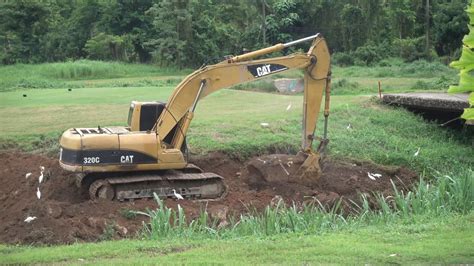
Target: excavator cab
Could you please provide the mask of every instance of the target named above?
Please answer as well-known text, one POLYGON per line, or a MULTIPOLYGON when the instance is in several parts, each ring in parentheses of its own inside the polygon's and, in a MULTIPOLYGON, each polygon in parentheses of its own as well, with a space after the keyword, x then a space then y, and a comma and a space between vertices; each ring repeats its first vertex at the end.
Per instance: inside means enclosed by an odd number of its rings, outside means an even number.
MULTIPOLYGON (((151 131, 154 127, 158 119, 166 107, 166 102, 154 101, 147 102, 131 101, 128 117, 128 126, 130 131, 151 131)), ((176 124, 169 134, 162 139, 164 145, 169 146, 177 130, 178 130, 179 124, 176 124)), ((186 140, 184 140, 180 150, 184 153, 187 151, 186 140)))
POLYGON ((145 102, 131 101, 128 117, 128 125, 131 131, 147 131, 152 130, 157 120, 163 111, 167 103, 159 102, 160 101, 145 102))

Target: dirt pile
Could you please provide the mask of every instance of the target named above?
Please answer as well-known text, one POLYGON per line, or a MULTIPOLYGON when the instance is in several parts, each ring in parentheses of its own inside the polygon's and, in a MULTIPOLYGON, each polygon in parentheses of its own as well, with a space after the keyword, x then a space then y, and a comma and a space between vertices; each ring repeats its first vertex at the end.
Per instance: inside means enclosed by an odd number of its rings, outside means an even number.
MULTIPOLYGON (((0 243, 48 244, 71 243, 79 241, 95 241, 106 238, 133 237, 142 227, 142 222, 147 218, 140 216, 135 217, 128 215, 130 210, 143 210, 157 207, 155 201, 148 199, 124 202, 90 201, 86 193, 77 189, 74 183, 74 176, 60 168, 56 159, 38 155, 16 152, 1 154, 0 159, 0 210, 0 243), (45 167, 45 181, 39 185, 40 165, 45 167), (38 218, 28 223, 23 221, 29 216, 38 218), (38 188, 41 192, 41 199, 37 198, 36 192, 38 188), (33 173, 27 178, 24 177, 27 172, 33 173)), ((188 219, 197 216, 202 208, 206 208, 213 216, 222 218, 248 212, 249 209, 262 209, 277 196, 281 196, 286 202, 301 202, 317 199, 323 203, 330 203, 339 198, 356 199, 359 193, 371 193, 377 191, 389 194, 391 190, 390 178, 399 186, 408 188, 417 178, 416 174, 403 168, 389 168, 367 164, 359 164, 348 162, 326 162, 323 166, 323 174, 320 178, 318 185, 311 187, 292 182, 292 177, 300 162, 289 155, 270 155, 254 158, 244 163, 234 160, 220 153, 212 153, 206 156, 195 158, 191 161, 206 171, 217 173, 224 177, 228 188, 228 194, 223 200, 205 202, 179 201, 180 205, 185 209, 188 219), (368 172, 381 174, 383 176, 374 180, 368 177, 368 172), (265 176, 269 180, 261 179, 265 176)), ((165 205, 176 208, 177 200, 167 199, 165 205)))

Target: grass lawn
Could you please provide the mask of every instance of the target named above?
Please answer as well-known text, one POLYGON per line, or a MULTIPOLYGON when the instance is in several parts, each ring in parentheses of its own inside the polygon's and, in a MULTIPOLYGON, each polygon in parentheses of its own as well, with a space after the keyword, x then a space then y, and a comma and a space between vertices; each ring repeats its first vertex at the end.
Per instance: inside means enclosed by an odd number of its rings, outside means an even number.
POLYGON ((393 263, 402 264, 449 264, 474 263, 474 216, 472 215, 443 217, 433 219, 429 217, 415 217, 409 221, 401 220, 383 224, 344 228, 330 232, 313 235, 283 234, 272 237, 255 238, 251 237, 227 239, 165 239, 156 241, 144 240, 126 240, 52 247, 0 246, 0 263, 53 263, 70 264, 81 263, 106 264, 160 264, 164 263, 183 264, 195 263, 202 264, 305 264, 332 263, 355 264, 389 264, 393 263))
MULTIPOLYGON (((406 165, 423 170, 427 168, 450 170, 462 165, 474 163, 474 157, 465 155, 471 154, 469 131, 452 131, 424 121, 419 117, 407 111, 385 106, 369 95, 337 95, 332 97, 329 136, 331 140, 328 153, 337 158, 353 158, 372 161, 383 164, 406 165), (421 156, 414 158, 413 153, 421 147, 421 156)), ((2 129, 0 135, 3 147, 10 147, 14 143, 27 150, 40 150, 48 149, 56 154, 57 149, 57 139, 65 129, 73 127, 91 127, 113 125, 125 125, 130 100, 166 100, 174 87, 168 86, 157 87, 109 87, 74 89, 70 91, 63 89, 26 89, 0 93, 2 129)), ((302 96, 281 95, 247 91, 222 90, 202 100, 199 104, 188 135, 189 144, 192 152, 201 153, 218 150, 240 157, 245 157, 270 151, 296 152, 300 144, 302 104, 302 96), (270 124, 268 128, 261 128, 262 121, 270 124), (291 103, 291 110, 286 110, 291 103)), ((319 119, 318 132, 322 132, 323 119, 319 119)))

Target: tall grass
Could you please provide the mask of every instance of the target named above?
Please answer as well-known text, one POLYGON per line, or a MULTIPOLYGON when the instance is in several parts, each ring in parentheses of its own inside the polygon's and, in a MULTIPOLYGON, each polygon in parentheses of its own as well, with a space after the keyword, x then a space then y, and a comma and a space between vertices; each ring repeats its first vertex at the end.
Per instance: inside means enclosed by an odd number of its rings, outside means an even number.
POLYGON ((167 76, 186 75, 192 71, 187 69, 164 68, 152 65, 140 64, 130 64, 118 62, 109 62, 86 60, 80 60, 78 61, 56 63, 32 64, 20 64, 5 66, 0 66, 0 91, 5 91, 20 88, 54 88, 81 87, 76 83, 70 84, 70 81, 81 80, 106 79, 134 77, 144 77, 167 76))
POLYGON ((382 60, 377 66, 368 67, 366 66, 358 66, 342 67, 334 66, 333 68, 334 72, 337 72, 340 77, 404 77, 427 78, 434 77, 437 73, 444 76, 449 79, 451 77, 456 77, 456 71, 448 66, 437 61, 429 62, 424 60, 420 60, 408 63, 406 63, 399 59, 395 58, 382 60))
POLYGON ((146 238, 157 239, 171 237, 193 237, 226 238, 249 236, 269 236, 284 233, 291 233, 314 234, 346 228, 352 228, 380 223, 390 223, 402 221, 408 222, 416 217, 436 217, 453 214, 466 214, 471 212, 474 205, 474 173, 472 169, 467 168, 454 175, 439 175, 436 179, 429 182, 423 179, 411 190, 407 188, 401 189, 393 185, 393 193, 389 196, 378 193, 371 195, 360 195, 360 201, 346 203, 348 208, 343 208, 342 199, 330 207, 321 205, 316 199, 313 203, 299 205, 294 203, 288 206, 281 200, 272 205, 268 206, 261 212, 251 212, 236 218, 230 217, 228 222, 223 225, 216 220, 211 219, 206 209, 201 210, 200 217, 187 223, 183 208, 179 204, 177 211, 165 206, 155 193, 154 197, 160 208, 137 213, 150 217, 150 222, 144 225, 143 231, 146 238))
POLYGON ((95 79, 97 78, 101 79, 134 76, 132 77, 154 75, 174 75, 185 72, 174 68, 163 68, 155 66, 143 64, 130 64, 118 62, 109 62, 85 60, 79 60, 79 61, 59 63, 43 64, 38 66, 37 72, 41 73, 48 77, 59 79, 95 79))
POLYGON ((174 210, 165 206, 156 193, 154 193, 154 198, 158 205, 157 210, 146 210, 144 213, 139 211, 134 213, 141 215, 144 215, 150 218, 150 222, 144 226, 144 234, 152 239, 157 239, 167 237, 174 237, 178 236, 183 237, 189 237, 197 235, 214 235, 217 231, 217 220, 211 221, 207 210, 202 210, 198 218, 187 223, 185 214, 183 209, 178 203, 178 207, 177 211, 174 210))

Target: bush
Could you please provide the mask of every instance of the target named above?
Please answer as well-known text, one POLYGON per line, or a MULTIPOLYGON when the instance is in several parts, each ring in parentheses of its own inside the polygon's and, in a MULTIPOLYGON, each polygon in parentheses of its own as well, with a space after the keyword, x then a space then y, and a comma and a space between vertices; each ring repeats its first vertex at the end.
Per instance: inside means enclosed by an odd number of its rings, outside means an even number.
POLYGON ((403 65, 404 64, 403 60, 399 58, 392 57, 390 58, 386 58, 379 61, 377 65, 381 67, 399 67, 403 65))
POLYGON ((350 66, 354 65, 354 60, 353 56, 349 53, 341 52, 337 52, 332 55, 332 60, 333 64, 338 65, 343 67, 346 66, 350 66))
POLYGON ((332 94, 335 95, 346 94, 350 94, 358 92, 360 92, 361 88, 359 83, 355 82, 348 81, 347 79, 343 78, 339 80, 338 80, 331 85, 332 94))
POLYGON ((99 60, 116 60, 127 61, 129 55, 133 49, 131 42, 127 38, 122 36, 118 36, 110 35, 104 33, 100 33, 87 41, 85 45, 85 49, 88 54, 88 58, 99 60))
POLYGON ((386 47, 388 46, 384 43, 377 45, 370 43, 363 46, 358 47, 354 52, 340 52, 332 54, 332 60, 334 64, 344 67, 345 66, 360 65, 364 65, 371 66, 385 58, 387 58, 392 55, 389 48, 386 47))
POLYGON ((364 46, 358 47, 354 53, 354 56, 365 65, 371 65, 376 62, 379 62, 383 57, 383 55, 379 52, 379 48, 378 46, 370 45, 366 45, 364 46))
POLYGON ((410 75, 408 74, 418 73, 418 75, 421 75, 426 77, 430 77, 435 73, 444 73, 450 75, 450 74, 455 75, 455 72, 440 62, 435 61, 431 62, 429 62, 425 60, 418 60, 408 64, 402 64, 400 68, 401 74, 405 74, 410 75))
POLYGON ((455 82, 451 77, 451 79, 446 76, 443 75, 436 80, 427 82, 425 81, 417 81, 411 88, 411 89, 422 90, 446 90, 449 86, 455 82))
POLYGON ((397 39, 393 41, 393 50, 399 57, 403 58, 406 62, 410 62, 421 59, 426 58, 425 47, 425 36, 421 37, 415 38, 397 39))

